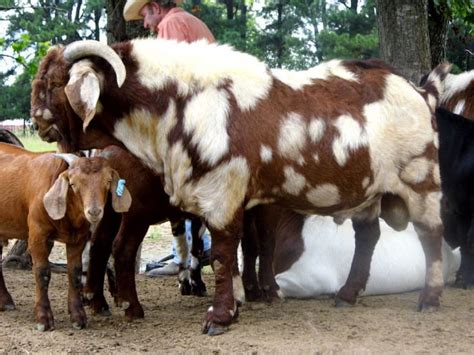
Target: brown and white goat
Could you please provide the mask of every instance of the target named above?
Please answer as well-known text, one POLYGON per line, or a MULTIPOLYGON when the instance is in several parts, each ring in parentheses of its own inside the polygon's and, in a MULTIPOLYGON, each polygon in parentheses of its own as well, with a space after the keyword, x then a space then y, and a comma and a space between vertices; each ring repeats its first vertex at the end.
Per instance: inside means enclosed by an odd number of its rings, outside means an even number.
POLYGON ((437 161, 437 136, 432 125, 433 114, 441 89, 441 82, 450 67, 442 64, 431 73, 424 88, 417 88, 380 61, 330 61, 305 71, 270 70, 255 58, 228 47, 204 42, 182 43, 151 39, 141 39, 107 46, 96 42, 77 42, 65 47, 52 49, 43 60, 33 85, 32 115, 44 140, 62 141, 72 149, 77 149, 77 136, 81 130, 119 140, 127 149, 164 178, 164 187, 171 203, 204 219, 212 235, 211 261, 215 272, 216 288, 214 300, 205 317, 202 330, 210 335, 222 333, 237 314, 237 306, 232 293, 232 270, 243 223, 244 211, 258 204, 273 203, 306 213, 330 215, 339 222, 351 217, 354 226, 357 249, 348 280, 337 296, 339 302, 355 303, 357 295, 367 282, 372 252, 380 234, 379 219, 382 194, 389 193, 398 196, 406 206, 410 219, 415 225, 426 255, 426 284, 419 301, 420 309, 438 305, 443 286, 441 263, 442 226, 439 214, 440 185, 437 161))
POLYGON ((461 115, 474 121, 474 70, 469 71, 458 74, 448 74, 444 81, 444 88, 443 93, 440 98, 440 105, 450 111, 456 114, 461 115))
MULTIPOLYGON (((102 218, 103 210, 110 190, 112 197, 112 204, 117 212, 125 212, 130 205, 131 199, 126 188, 120 198, 115 191, 119 177, 115 170, 111 169, 105 158, 79 158, 71 154, 55 156, 51 153, 35 153, 7 144, 0 143, 0 164, 2 168, 0 175, 0 239, 27 239, 29 251, 33 261, 33 271, 36 283, 35 313, 38 330, 42 331, 54 329, 54 320, 48 297, 48 290, 51 274, 48 259, 49 252, 48 241, 52 239, 66 244, 69 287, 68 292, 68 308, 73 327, 79 329, 85 327, 87 321, 81 299, 81 256, 84 245, 90 236, 90 231, 95 228, 102 218), (63 160, 69 162, 69 169, 63 160)), ((5 285, 2 273, 0 271, 0 309, 15 309, 14 302, 5 285)))
MULTIPOLYGON (((137 295, 135 280, 135 261, 138 249, 145 236, 150 225, 170 220, 173 235, 177 240, 177 251, 183 261, 179 277, 181 293, 185 295, 191 294, 199 296, 203 296, 206 292, 206 288, 201 278, 201 269, 198 261, 192 263, 192 268, 188 269, 188 250, 186 242, 184 223, 185 218, 195 218, 169 203, 169 198, 164 191, 160 178, 125 149, 113 145, 101 150, 100 155, 106 156, 109 165, 114 168, 127 183, 127 187, 132 197, 132 202, 128 212, 119 215, 106 205, 103 218, 93 235, 90 252, 90 258, 84 294, 94 313, 109 314, 109 307, 103 294, 104 284, 104 277, 107 261, 111 253, 113 253, 116 276, 116 288, 114 296, 116 302, 125 312, 126 319, 131 320, 144 317, 144 312, 137 295)), ((193 243, 191 253, 197 260, 202 252, 202 241, 197 230, 193 237, 193 243)), ((195 220, 194 224, 200 224, 199 220, 195 220)))

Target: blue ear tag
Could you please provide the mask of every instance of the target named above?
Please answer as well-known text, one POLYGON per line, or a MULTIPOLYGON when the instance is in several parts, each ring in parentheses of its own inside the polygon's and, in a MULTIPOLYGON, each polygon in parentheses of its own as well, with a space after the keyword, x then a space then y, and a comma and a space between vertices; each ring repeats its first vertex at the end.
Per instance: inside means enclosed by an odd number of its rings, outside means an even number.
POLYGON ((124 192, 126 180, 122 179, 119 179, 117 184, 116 193, 117 196, 122 197, 122 196, 124 192))

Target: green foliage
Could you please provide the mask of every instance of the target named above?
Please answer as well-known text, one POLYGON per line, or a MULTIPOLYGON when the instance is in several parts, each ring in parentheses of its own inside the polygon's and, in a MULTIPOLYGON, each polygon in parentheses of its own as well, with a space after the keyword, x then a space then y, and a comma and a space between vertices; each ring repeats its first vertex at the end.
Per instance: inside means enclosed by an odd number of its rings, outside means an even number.
POLYGON ((378 49, 379 44, 376 23, 375 5, 373 1, 367 1, 361 8, 359 13, 349 9, 345 9, 341 10, 337 7, 333 6, 328 9, 328 27, 319 33, 318 41, 320 56, 326 60, 335 58, 348 59, 366 59, 379 56, 378 49))
POLYGON ((450 18, 454 21, 461 22, 465 25, 469 27, 469 34, 474 36, 474 6, 471 0, 433 0, 436 6, 444 11, 447 11, 450 18), (447 6, 443 6, 445 2, 447 6))

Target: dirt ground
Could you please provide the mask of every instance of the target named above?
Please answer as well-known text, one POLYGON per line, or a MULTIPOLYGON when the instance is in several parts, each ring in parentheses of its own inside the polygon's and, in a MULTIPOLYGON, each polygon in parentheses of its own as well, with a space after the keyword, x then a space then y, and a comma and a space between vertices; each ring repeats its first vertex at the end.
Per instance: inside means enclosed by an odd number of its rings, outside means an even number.
MULTIPOLYGON (((56 329, 51 332, 41 333, 35 330, 35 323, 33 315, 34 293, 34 280, 31 272, 7 269, 4 273, 7 285, 16 303, 17 310, 0 313, 0 353, 61 353, 70 352, 93 353, 215 353, 263 353, 321 353, 344 352, 357 353, 388 352, 471 353, 474 345, 474 328, 472 322, 474 311, 474 290, 464 290, 447 287, 444 292, 442 306, 438 311, 422 313, 416 311, 418 292, 393 295, 365 297, 353 308, 335 309, 333 300, 329 297, 307 300, 287 300, 279 304, 247 303, 241 308, 239 321, 231 326, 228 333, 215 337, 200 334, 201 322, 205 312, 211 303, 213 292, 213 275, 205 275, 209 296, 202 298, 180 295, 175 277, 149 279, 143 275, 138 275, 138 293, 146 314, 145 319, 131 323, 124 322, 121 309, 112 306, 112 317, 90 316, 87 329, 78 331, 71 327, 66 309, 67 279, 65 274, 53 274, 50 289, 50 298, 55 317, 56 329)), ((156 259, 156 255, 165 254, 169 251, 169 237, 147 238, 143 250, 144 260, 156 259)), ((61 258, 61 251, 56 251, 53 258, 61 258)))

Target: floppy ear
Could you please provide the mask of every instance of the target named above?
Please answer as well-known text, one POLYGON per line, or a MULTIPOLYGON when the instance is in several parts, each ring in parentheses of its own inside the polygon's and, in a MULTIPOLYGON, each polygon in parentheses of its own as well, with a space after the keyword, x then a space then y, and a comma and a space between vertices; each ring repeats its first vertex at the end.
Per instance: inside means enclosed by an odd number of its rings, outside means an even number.
POLYGON ((120 178, 117 172, 113 169, 113 179, 111 185, 110 191, 112 196, 112 206, 115 212, 120 213, 128 211, 130 207, 132 202, 132 198, 127 188, 123 184, 117 189, 119 182, 120 178))
POLYGON ((76 114, 83 120, 83 130, 85 132, 89 124, 95 115, 96 111, 96 108, 100 94, 100 83, 98 75, 90 66, 91 65, 89 61, 82 61, 73 65, 70 72, 70 78, 68 83, 65 88, 65 93, 71 106, 76 114))
POLYGON ((65 172, 61 173, 53 185, 45 195, 43 199, 44 206, 49 216, 54 220, 58 220, 64 217, 66 212, 66 201, 69 184, 67 172, 66 170, 65 172))

